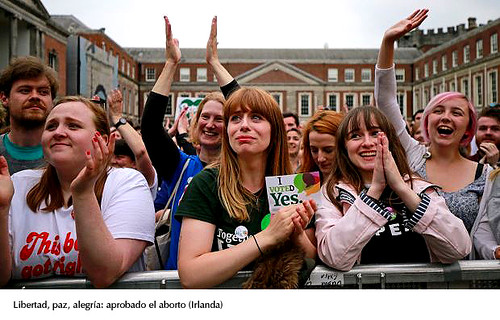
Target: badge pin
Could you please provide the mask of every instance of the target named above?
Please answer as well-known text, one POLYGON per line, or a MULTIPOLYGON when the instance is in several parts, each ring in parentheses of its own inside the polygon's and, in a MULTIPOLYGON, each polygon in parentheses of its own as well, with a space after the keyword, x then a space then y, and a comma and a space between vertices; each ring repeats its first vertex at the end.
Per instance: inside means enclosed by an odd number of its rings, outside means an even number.
POLYGON ((238 239, 244 239, 248 237, 248 229, 244 226, 239 226, 235 229, 234 233, 238 239))

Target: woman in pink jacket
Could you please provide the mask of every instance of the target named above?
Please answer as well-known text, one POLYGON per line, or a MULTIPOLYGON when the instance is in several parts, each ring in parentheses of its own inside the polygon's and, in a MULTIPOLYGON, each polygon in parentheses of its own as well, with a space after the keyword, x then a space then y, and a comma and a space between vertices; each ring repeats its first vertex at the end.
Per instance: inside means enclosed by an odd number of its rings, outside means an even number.
POLYGON ((437 187, 413 175, 407 162, 405 152, 392 125, 380 111, 373 107, 359 107, 350 111, 340 125, 337 136, 336 160, 328 181, 323 187, 322 192, 324 198, 316 213, 316 235, 318 243, 318 254, 322 261, 331 267, 340 270, 350 270, 355 263, 417 263, 434 262, 451 263, 466 256, 471 251, 471 241, 462 221, 450 212, 443 198, 435 191, 437 187))

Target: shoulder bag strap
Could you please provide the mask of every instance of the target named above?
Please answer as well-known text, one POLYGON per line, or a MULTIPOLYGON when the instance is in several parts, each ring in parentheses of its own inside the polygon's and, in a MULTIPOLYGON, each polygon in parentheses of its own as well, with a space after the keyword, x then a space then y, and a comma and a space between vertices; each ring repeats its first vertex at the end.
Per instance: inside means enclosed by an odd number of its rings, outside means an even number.
POLYGON ((158 221, 158 223, 165 219, 168 219, 168 215, 167 217, 164 217, 165 213, 170 206, 172 202, 175 198, 178 188, 183 177, 185 171, 190 161, 190 159, 188 158, 185 163, 179 177, 173 190, 167 202, 163 211, 162 215, 158 221))

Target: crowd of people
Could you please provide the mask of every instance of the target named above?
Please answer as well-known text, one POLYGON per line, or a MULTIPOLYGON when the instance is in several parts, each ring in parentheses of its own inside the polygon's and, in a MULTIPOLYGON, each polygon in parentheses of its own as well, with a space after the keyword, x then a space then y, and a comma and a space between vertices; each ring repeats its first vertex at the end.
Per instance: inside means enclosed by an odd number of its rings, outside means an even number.
POLYGON ((314 265, 323 264, 338 270, 350 270, 355 264, 439 262, 448 264, 463 259, 500 259, 500 170, 498 166, 500 142, 500 105, 490 105, 478 113, 469 98, 458 92, 446 92, 436 95, 423 110, 416 111, 409 123, 403 119, 397 102, 394 63, 394 42, 418 26, 428 17, 428 10, 423 9, 398 22, 384 33, 375 70, 375 106, 364 106, 342 111, 319 110, 305 123, 301 124, 296 114, 282 112, 273 97, 267 91, 254 87, 241 87, 219 60, 217 46, 217 18, 213 17, 205 59, 216 76, 221 91, 206 94, 194 116, 188 118, 185 111, 168 127, 163 121, 172 83, 182 56, 178 40, 174 38, 170 21, 165 17, 166 46, 164 67, 146 101, 139 131, 122 116, 122 97, 119 90, 113 90, 107 98, 107 113, 97 101, 75 96, 56 98, 58 85, 54 71, 34 57, 19 57, 3 70, 0 77, 0 97, 7 125, 0 139, 0 287, 12 281, 58 276, 85 276, 97 287, 108 287, 127 272, 151 270, 146 255, 158 254, 161 269, 178 271, 181 283, 185 288, 209 288, 223 283, 242 270, 254 270, 246 288, 298 288, 314 265), (314 172, 320 175, 321 201, 308 200, 284 207, 273 213, 270 220, 265 177, 314 172), (156 240, 160 221, 168 221, 168 240, 160 246, 156 240))

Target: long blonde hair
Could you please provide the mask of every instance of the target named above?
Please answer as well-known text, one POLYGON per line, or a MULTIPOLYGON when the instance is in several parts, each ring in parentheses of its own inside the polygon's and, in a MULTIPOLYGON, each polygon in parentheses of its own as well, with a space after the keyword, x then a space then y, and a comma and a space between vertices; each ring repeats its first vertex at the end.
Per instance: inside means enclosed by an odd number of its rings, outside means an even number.
MULTIPOLYGON (((64 199, 56 170, 51 164, 48 164, 41 177, 39 182, 28 192, 26 199, 28 206, 33 212, 37 212, 44 201, 46 208, 41 208, 41 212, 51 212, 64 206, 64 199)), ((106 114, 102 107, 85 98, 77 96, 64 97, 57 101, 52 111, 57 105, 68 102, 81 102, 91 110, 93 114, 93 120, 97 131, 103 136, 110 136, 110 129, 106 114)), ((107 170, 101 173, 96 183, 94 189, 97 198, 100 204, 105 182, 107 178, 107 170)), ((69 202, 71 205, 71 197, 69 202)))
POLYGON ((266 176, 283 175, 292 173, 291 165, 289 160, 286 131, 282 114, 277 103, 269 93, 261 89, 255 88, 241 88, 232 94, 225 104, 223 113, 224 117, 225 130, 223 131, 222 148, 219 166, 219 195, 223 205, 227 211, 230 217, 240 221, 247 221, 250 219, 246 205, 255 202, 256 196, 242 186, 240 176, 240 168, 238 162, 238 156, 229 144, 229 137, 227 131, 228 124, 230 117, 238 108, 244 111, 250 110, 263 116, 271 125, 271 138, 268 150, 268 154, 265 173, 266 176))

